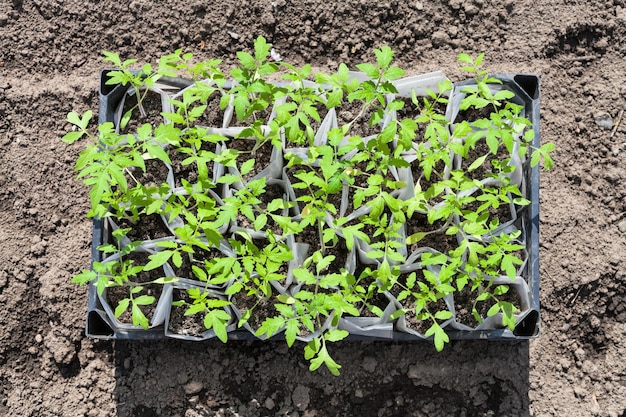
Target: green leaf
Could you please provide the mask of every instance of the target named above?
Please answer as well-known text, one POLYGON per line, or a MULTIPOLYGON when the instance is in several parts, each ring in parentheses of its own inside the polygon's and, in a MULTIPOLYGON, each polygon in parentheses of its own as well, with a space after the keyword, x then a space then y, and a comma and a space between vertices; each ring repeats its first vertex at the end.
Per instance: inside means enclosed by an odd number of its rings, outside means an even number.
POLYGON ((116 318, 118 318, 127 310, 131 300, 129 298, 125 298, 125 299, 120 300, 116 308, 114 313, 116 318))
POLYGON ((260 62, 265 61, 269 55, 270 51, 270 46, 267 42, 263 36, 258 36, 254 42, 255 58, 260 62))
POLYGON ((85 270, 75 276, 71 281, 72 283, 80 285, 84 285, 96 279, 98 275, 95 271, 89 270, 85 270))
POLYGON ((86 132, 79 131, 75 132, 69 132, 62 137, 61 140, 66 143, 71 144, 72 144, 81 138, 85 133, 86 132))
POLYGON ((434 324, 433 326, 436 326, 434 336, 434 341, 435 347, 438 352, 440 352, 443 350, 445 343, 449 343, 449 338, 448 336, 442 328, 438 325, 434 324))
POLYGON ((500 310, 500 306, 497 304, 495 304, 488 310, 487 315, 489 317, 496 315, 500 310))
POLYGON ((345 330, 336 329, 332 329, 327 331, 324 335, 324 339, 331 342, 334 342, 345 339, 349 334, 349 332, 345 330))
POLYGON ((377 67, 372 64, 368 63, 362 63, 364 64, 360 64, 356 65, 357 68, 364 73, 369 77, 373 79, 378 79, 379 75, 380 75, 379 70, 377 67))
POLYGON ((250 172, 253 168, 255 163, 255 159, 251 158, 241 164, 241 166, 239 170, 242 176, 244 176, 250 172))
POLYGON ((242 51, 238 51, 237 56, 243 67, 248 70, 252 71, 256 69, 256 63, 254 57, 250 54, 246 52, 242 51))
POLYGON ((427 234, 428 233, 421 232, 417 232, 407 237, 406 242, 407 245, 411 245, 417 243, 423 239, 427 234))
POLYGON ((139 307, 136 303, 132 303, 132 319, 133 325, 137 326, 141 326, 142 328, 147 329, 149 328, 149 322, 139 307))
POLYGON ((143 271, 149 271, 157 268, 161 266, 167 262, 174 252, 175 251, 166 250, 158 252, 149 256, 150 261, 143 267, 143 271))
POLYGON ((387 68, 392 63, 394 52, 389 46, 385 45, 378 50, 374 48, 374 51, 378 65, 382 68, 387 68))
POLYGON ((406 74, 406 71, 398 67, 394 66, 389 68, 385 71, 384 75, 387 80, 394 80, 400 78, 406 74))
POLYGON ((133 304, 140 305, 150 305, 154 303, 156 299, 152 296, 145 295, 141 295, 133 300, 133 304))
POLYGON ((449 319, 452 317, 452 313, 451 312, 447 310, 442 310, 444 311, 439 311, 434 314, 436 315, 434 315, 436 319, 444 321, 449 319))
POLYGON ((483 155, 475 160, 468 168, 468 171, 471 172, 482 166, 486 159, 487 155, 483 155))

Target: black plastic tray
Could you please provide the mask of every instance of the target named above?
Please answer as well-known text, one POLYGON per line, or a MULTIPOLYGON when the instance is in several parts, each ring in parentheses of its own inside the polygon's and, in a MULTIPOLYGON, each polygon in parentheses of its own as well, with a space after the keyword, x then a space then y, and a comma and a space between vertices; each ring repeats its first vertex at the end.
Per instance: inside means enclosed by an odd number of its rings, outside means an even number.
MULTIPOLYGON (((540 317, 539 234, 539 167, 530 167, 527 162, 525 169, 527 191, 531 204, 522 210, 522 215, 525 219, 527 252, 529 256, 523 275, 527 280, 530 291, 530 309, 518 323, 514 331, 502 329, 462 331, 446 328, 446 332, 451 340, 471 339, 520 340, 537 337, 540 333, 540 317)), ((95 286, 89 284, 88 305, 86 323, 86 335, 91 338, 108 339, 123 339, 146 340, 166 338, 163 326, 145 330, 141 329, 131 330, 117 328, 109 319, 98 299, 95 286)), ((517 74, 494 74, 499 79, 522 99, 525 105, 526 117, 532 122, 535 133, 535 137, 532 146, 538 148, 540 144, 540 79, 537 75, 517 74)), ((100 102, 99 111, 99 123, 112 122, 116 108, 127 91, 127 87, 120 85, 111 86, 105 84, 107 69, 101 72, 99 95, 100 102)), ((102 261, 102 254, 96 249, 105 241, 107 223, 96 218, 93 223, 92 262, 102 261)), ((355 340, 425 340, 407 333, 393 332, 393 339, 350 335, 348 339, 355 340)), ((163 78, 158 82, 176 88, 183 88, 191 84, 190 80, 179 78, 163 78)), ((229 340, 254 340, 258 339, 245 330, 237 330, 229 333, 229 340)), ((460 86, 473 83, 473 79, 454 84, 460 86)), ((280 334, 271 339, 281 339, 280 334)))

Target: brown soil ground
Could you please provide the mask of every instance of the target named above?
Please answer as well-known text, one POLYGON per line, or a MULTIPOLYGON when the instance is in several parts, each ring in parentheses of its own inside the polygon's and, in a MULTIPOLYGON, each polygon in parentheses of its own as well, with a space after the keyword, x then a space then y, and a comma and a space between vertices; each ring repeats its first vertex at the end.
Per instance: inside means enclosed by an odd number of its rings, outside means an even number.
POLYGON ((0 5, 0 331, 0 416, 118 416, 122 417, 185 416, 626 416, 626 186, 626 127, 620 126, 614 135, 594 123, 596 114, 607 113, 615 119, 626 104, 626 9, 624 0, 536 0, 324 1, 162 1, 1 0, 0 5), (236 49, 251 49, 253 39, 262 33, 289 62, 334 70, 341 61, 351 65, 371 59, 371 49, 386 43, 396 50, 398 63, 412 74, 441 69, 454 80, 460 77, 455 61, 458 52, 486 52, 486 67, 495 72, 531 72, 542 76, 542 139, 557 143, 555 171, 542 174, 541 209, 542 337, 530 342, 508 344, 483 341, 456 341, 438 355, 429 343, 378 343, 344 342, 332 347, 336 358, 343 366, 341 377, 335 378, 325 371, 309 372, 300 348, 288 350, 284 343, 253 342, 209 343, 92 341, 84 336, 87 289, 70 284, 71 277, 90 263, 91 223, 84 217, 88 203, 87 190, 76 180, 72 165, 82 145, 65 146, 58 138, 67 131, 66 113, 98 108, 97 92, 102 49, 154 63, 159 56, 180 47, 202 58, 219 57, 232 64, 236 49))

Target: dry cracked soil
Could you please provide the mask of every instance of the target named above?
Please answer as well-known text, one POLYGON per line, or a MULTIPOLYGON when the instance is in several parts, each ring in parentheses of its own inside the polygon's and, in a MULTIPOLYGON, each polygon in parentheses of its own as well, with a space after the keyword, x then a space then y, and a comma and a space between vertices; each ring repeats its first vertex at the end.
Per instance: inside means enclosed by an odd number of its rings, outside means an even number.
POLYGON ((216 416, 626 416, 626 143, 626 123, 610 130, 626 105, 626 5, 624 0, 565 0, 285 1, 225 1, 0 0, 0 320, 0 416, 60 416, 179 417, 216 416), (486 53, 485 66, 492 72, 534 73, 541 76, 541 140, 556 142, 556 169, 541 176, 541 276, 542 336, 529 342, 457 341, 438 354, 429 343, 342 342, 332 348, 343 369, 340 378, 323 371, 310 373, 300 349, 287 349, 284 343, 255 342, 209 343, 97 341, 84 337, 87 288, 71 285, 70 278, 90 263, 91 223, 86 217, 88 192, 76 178, 72 167, 82 144, 64 145, 59 139, 69 128, 64 118, 69 111, 97 110, 99 73, 104 67, 101 51, 109 50, 153 64, 159 56, 180 48, 201 58, 218 57, 232 64, 237 50, 250 49, 256 36, 264 35, 287 61, 333 71, 341 61, 352 65, 372 59, 372 48, 387 44, 396 51, 397 63, 412 75, 440 69, 454 80, 461 78, 456 62, 458 52, 486 53), (608 129, 596 124, 597 117, 608 119, 608 129))

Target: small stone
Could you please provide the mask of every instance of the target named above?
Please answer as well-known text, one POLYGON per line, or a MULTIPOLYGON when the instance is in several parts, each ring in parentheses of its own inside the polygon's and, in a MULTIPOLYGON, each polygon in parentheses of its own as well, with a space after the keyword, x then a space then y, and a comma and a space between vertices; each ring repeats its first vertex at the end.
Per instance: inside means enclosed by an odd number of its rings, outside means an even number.
POLYGON ((416 1, 415 6, 415 8, 419 11, 423 10, 424 7, 422 2, 420 1, 416 1))
POLYGON ((586 358, 586 353, 584 349, 580 348, 579 348, 575 350, 574 354, 578 361, 584 361, 586 358))
POLYGON ((267 398, 264 403, 264 407, 269 410, 271 410, 275 407, 275 403, 273 399, 271 398, 267 398))
POLYGON ((129 358, 125 358, 123 365, 124 369, 128 369, 127 370, 131 368, 131 359, 129 358))
POLYGON ((364 394, 362 390, 361 389, 357 389, 356 391, 355 389, 355 394, 354 394, 356 398, 363 398, 364 396, 364 394))
POLYGON ((182 385, 188 382, 189 380, 189 376, 184 372, 179 372, 176 377, 179 384, 182 385))
POLYGON ((186 395, 194 395, 200 393, 204 388, 202 383, 197 381, 191 381, 183 386, 186 395))
POLYGON ((626 233, 626 219, 625 221, 621 221, 618 225, 618 228, 622 233, 626 233))
POLYGON ((577 397, 584 397, 584 396, 586 392, 584 388, 580 386, 575 386, 574 388, 574 392, 577 397))
POLYGON ((292 401, 294 405, 298 410, 303 411, 307 409, 309 404, 310 400, 309 388, 308 388, 303 385, 297 385, 292 394, 292 401))
POLYGON ((613 119, 609 113, 603 112, 604 113, 599 113, 595 115, 594 119, 596 124, 601 127, 608 130, 612 129, 614 123, 613 119))
POLYGON ((43 336, 41 334, 37 334, 35 337, 36 344, 37 342, 38 344, 43 342, 43 336))
POLYGON ((450 42, 450 38, 449 36, 445 31, 441 30, 436 30, 431 36, 431 40, 433 47, 440 47, 450 42))

